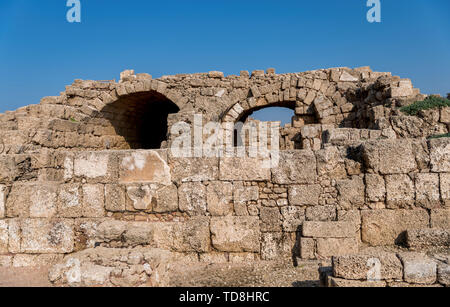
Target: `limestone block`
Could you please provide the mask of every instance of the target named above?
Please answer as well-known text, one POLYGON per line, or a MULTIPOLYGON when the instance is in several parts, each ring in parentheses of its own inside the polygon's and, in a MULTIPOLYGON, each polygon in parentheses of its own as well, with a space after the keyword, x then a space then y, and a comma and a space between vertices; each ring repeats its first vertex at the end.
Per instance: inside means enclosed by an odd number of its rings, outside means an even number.
POLYGON ((121 212, 125 211, 126 207, 126 195, 124 186, 112 184, 107 184, 105 187, 105 208, 107 211, 116 212, 121 212))
POLYGON ((233 185, 233 199, 235 204, 243 204, 250 201, 255 201, 259 199, 259 190, 257 186, 245 186, 240 182, 234 182, 233 185))
POLYGON ((278 232, 270 232, 268 233, 263 233, 261 237, 261 258, 266 261, 271 260, 278 260, 284 258, 292 258, 292 249, 294 245, 294 242, 292 242, 289 234, 278 232))
POLYGON ((68 253, 73 252, 74 244, 73 221, 66 219, 57 220, 35 219, 25 219, 20 222, 21 238, 21 242, 20 251, 23 253, 39 254, 58 253, 68 253))
POLYGON ((9 233, 7 220, 0 220, 0 254, 7 253, 8 253, 9 233))
POLYGON ((387 285, 385 281, 367 281, 351 280, 341 279, 333 277, 329 277, 328 283, 328 287, 337 287, 352 288, 350 287, 359 288, 368 287, 373 288, 377 287, 378 288, 382 287, 386 287, 387 285))
POLYGON ((319 176, 328 176, 334 179, 342 179, 347 178, 347 174, 345 166, 345 161, 336 147, 327 147, 327 148, 320 150, 316 152, 317 160, 317 170, 319 176))
POLYGON ((446 108, 442 108, 440 112, 440 122, 447 124, 450 124, 450 107, 444 107, 446 108))
POLYGON ((260 210, 260 220, 261 218, 260 228, 262 232, 281 232, 282 228, 282 218, 279 207, 262 207, 260 210))
POLYGON ((209 183, 207 187, 207 202, 208 212, 213 216, 224 216, 229 215, 233 213, 233 185, 229 182, 225 182, 215 181, 209 183))
POLYGON ((157 213, 167 213, 174 212, 178 210, 178 188, 173 184, 168 186, 163 186, 157 190, 156 197, 156 204, 153 205, 153 211, 157 213))
POLYGON ((133 185, 127 186, 126 191, 127 198, 130 202, 130 207, 136 210, 148 211, 148 212, 152 211, 154 202, 155 202, 157 186, 153 184, 147 185, 133 185))
POLYGON ((333 205, 328 205, 326 206, 315 206, 306 208, 306 219, 309 221, 335 221, 337 216, 336 207, 333 205))
POLYGON ((450 286, 450 264, 448 264, 440 263, 438 266, 438 282, 441 284, 446 286, 446 287, 450 286))
POLYGON ((179 201, 179 209, 183 212, 185 212, 192 216, 201 215, 206 215, 207 210, 206 193, 206 187, 200 182, 186 182, 181 185, 178 189, 179 201))
MULTIPOLYGON (((202 216, 193 217, 189 220, 183 223, 175 223, 173 230, 174 241, 172 249, 178 252, 190 252, 205 253, 210 251, 211 247, 211 243, 210 222, 208 217, 202 216)), ((211 221, 211 233, 212 231, 212 219, 211 221)), ((162 238, 165 240, 167 238, 162 238)), ((214 240, 214 237, 211 238, 214 240)))
POLYGON ((59 254, 45 254, 37 255, 22 254, 15 255, 11 266, 18 268, 19 267, 47 267, 55 264, 63 259, 63 255, 59 254))
POLYGON ((99 217, 105 217, 105 189, 104 185, 100 184, 87 184, 82 187, 83 198, 82 211, 83 217, 88 217, 92 218, 99 217))
POLYGON ((366 196, 368 200, 368 201, 375 202, 382 202, 385 200, 386 196, 386 191, 385 182, 383 177, 376 174, 366 174, 365 176, 366 188, 366 196))
POLYGON ((307 184, 312 183, 317 179, 316 159, 313 151, 307 150, 298 150, 296 151, 284 151, 280 152, 280 159, 278 167, 272 168, 272 179, 274 183, 281 184, 307 184))
POLYGON ((302 238, 304 237, 300 238, 300 257, 303 259, 316 259, 316 253, 315 246, 316 244, 314 239, 310 238, 302 238))
POLYGON ((0 255, 0 268, 9 267, 11 267, 12 266, 13 256, 4 255, 0 255))
POLYGON ((171 175, 169 166, 166 161, 162 156, 163 152, 153 151, 137 151, 120 157, 120 162, 119 183, 153 183, 167 185, 171 185, 171 175))
POLYGON ((339 256, 358 253, 359 247, 359 241, 355 238, 317 238, 317 252, 318 256, 322 257, 326 257, 326 258, 334 256, 339 256))
POLYGON ((380 172, 382 174, 404 174, 416 170, 417 166, 415 157, 411 143, 409 140, 395 139, 389 139, 387 140, 380 140, 367 142, 363 144, 363 158, 368 168, 372 169, 376 172, 380 172))
POLYGON ((416 191, 416 202, 425 208, 432 208, 439 207, 440 205, 439 177, 439 174, 427 173, 420 173, 416 175, 415 185, 416 191))
POLYGON ((425 254, 413 253, 400 253, 399 256, 403 264, 404 268, 404 280, 409 283, 418 284, 432 284, 436 282, 437 278, 437 265, 435 261, 429 258, 425 254))
POLYGON ((363 280, 379 278, 382 280, 402 280, 403 276, 403 267, 401 261, 394 253, 380 252, 370 252, 372 253, 357 255, 349 255, 337 257, 333 257, 333 276, 346 279, 355 280, 363 280), (380 276, 375 276, 377 272, 380 276), (379 272, 375 271, 379 268, 379 272))
POLYGON ((74 158, 74 175, 77 177, 81 177, 91 181, 112 180, 117 178, 117 163, 115 155, 105 152, 84 152, 80 153, 77 153, 74 158))
POLYGON ((450 208, 445 208, 447 209, 441 209, 431 210, 431 227, 433 228, 450 229, 450 208))
POLYGON ((300 227, 306 219, 305 214, 305 209, 297 206, 286 206, 281 208, 282 222, 283 231, 286 232, 296 232, 300 231, 300 227))
POLYGON ((365 200, 365 187, 364 182, 362 178, 358 176, 353 176, 353 178, 348 180, 338 180, 336 184, 337 189, 339 194, 339 198, 338 199, 340 204, 345 207, 360 206, 364 204, 365 200))
POLYGON ((289 200, 289 204, 293 206, 314 206, 318 205, 319 199, 322 192, 322 187, 317 184, 312 185, 301 185, 289 186, 288 192, 289 200))
POLYGON ((37 217, 35 218, 43 217, 50 218, 56 215, 57 211, 57 186, 53 184, 18 183, 13 185, 9 194, 6 204, 6 217, 37 217))
POLYGON ((237 252, 260 252, 260 233, 259 218, 251 216, 229 216, 227 217, 211 217, 211 225, 212 243, 215 248, 220 251, 237 252))
POLYGON ((430 147, 430 155, 432 171, 435 172, 445 172, 450 173, 450 138, 440 138, 438 139, 433 139, 429 141, 430 147))
POLYGON ((427 211, 421 209, 409 210, 404 209, 396 210, 381 209, 377 210, 366 210, 362 211, 362 241, 372 246, 376 246, 393 245, 397 243, 402 243, 405 239, 404 232, 409 229, 414 229, 427 228, 429 225, 429 217, 427 211))
POLYGON ((357 78, 353 76, 349 73, 345 71, 343 71, 340 77, 339 81, 346 82, 355 82, 359 81, 359 78, 357 78))
POLYGON ((6 200, 7 190, 6 186, 2 185, 0 185, 0 219, 4 218, 5 216, 5 206, 6 200))
POLYGON ((412 179, 407 175, 387 175, 386 178, 387 202, 389 206, 395 207, 398 206, 410 205, 414 203, 415 199, 415 192, 414 183, 412 179))
POLYGON ((450 173, 441 173, 440 176, 440 187, 441 197, 445 205, 446 206, 450 206, 450 173))
POLYGON ((430 229, 420 229, 408 230, 406 234, 406 240, 407 244, 410 248, 417 249, 429 247, 450 247, 450 230, 432 228, 430 229))
POLYGON ((64 184, 59 186, 58 193, 58 217, 74 218, 82 216, 82 206, 80 188, 80 184, 64 184))
POLYGON ((326 222, 304 221, 302 229, 302 233, 304 237, 323 238, 355 238, 355 230, 352 224, 348 222, 326 222))
POLYGON ((414 93, 412 88, 404 87, 393 87, 391 88, 390 89, 390 96, 393 98, 397 98, 410 96, 414 93))
POLYGON ((270 181, 270 168, 268 162, 270 160, 265 160, 261 158, 254 158, 246 157, 242 158, 236 157, 225 157, 220 159, 220 180, 231 181, 237 180, 250 181, 270 181))

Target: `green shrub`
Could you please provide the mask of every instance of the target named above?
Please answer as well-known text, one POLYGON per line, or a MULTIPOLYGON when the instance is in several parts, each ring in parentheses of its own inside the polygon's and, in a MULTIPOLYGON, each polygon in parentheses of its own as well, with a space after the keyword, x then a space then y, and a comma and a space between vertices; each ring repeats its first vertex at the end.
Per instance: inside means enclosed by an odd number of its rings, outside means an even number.
POLYGON ((425 110, 438 108, 443 107, 450 107, 450 100, 440 97, 431 96, 426 98, 426 99, 422 101, 418 101, 410 105, 400 108, 400 111, 409 115, 417 115, 420 110, 425 110))
POLYGON ((429 139, 433 139, 444 138, 450 137, 450 133, 446 133, 448 134, 434 135, 429 137, 429 139))

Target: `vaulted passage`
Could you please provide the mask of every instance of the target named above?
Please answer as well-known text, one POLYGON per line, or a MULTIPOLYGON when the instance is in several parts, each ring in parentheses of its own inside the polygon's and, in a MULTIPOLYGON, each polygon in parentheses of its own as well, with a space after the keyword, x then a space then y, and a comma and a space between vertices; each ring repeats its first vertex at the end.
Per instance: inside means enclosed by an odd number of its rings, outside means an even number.
POLYGON ((103 116, 107 117, 114 128, 117 135, 122 136, 131 149, 157 149, 166 147, 167 136, 168 132, 168 115, 179 111, 178 106, 161 94, 153 92, 137 93, 122 97, 115 102, 105 107, 102 111, 103 116))

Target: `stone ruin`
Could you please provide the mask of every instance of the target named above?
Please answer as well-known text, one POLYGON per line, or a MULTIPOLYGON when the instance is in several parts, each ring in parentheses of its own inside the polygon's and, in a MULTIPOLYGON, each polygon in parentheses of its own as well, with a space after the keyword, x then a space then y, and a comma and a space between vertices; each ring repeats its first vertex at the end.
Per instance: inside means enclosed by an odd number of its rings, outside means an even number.
POLYGON ((450 108, 422 111, 416 116, 406 116, 398 108, 426 98, 408 80, 364 67, 354 69, 338 68, 277 75, 274 70, 247 72, 226 77, 220 72, 166 76, 154 80, 150 75, 124 71, 119 81, 76 81, 57 97, 45 97, 36 105, 31 105, 0 115, 0 285, 107 286, 380 286, 450 285, 450 138, 428 139, 432 135, 449 133, 450 108), (175 157, 170 149, 176 137, 171 129, 176 122, 194 123, 193 114, 201 114, 204 121, 230 123, 250 121, 254 111, 273 106, 288 107, 296 112, 291 124, 280 128, 280 163, 274 168, 263 168, 261 159, 246 157, 175 157))

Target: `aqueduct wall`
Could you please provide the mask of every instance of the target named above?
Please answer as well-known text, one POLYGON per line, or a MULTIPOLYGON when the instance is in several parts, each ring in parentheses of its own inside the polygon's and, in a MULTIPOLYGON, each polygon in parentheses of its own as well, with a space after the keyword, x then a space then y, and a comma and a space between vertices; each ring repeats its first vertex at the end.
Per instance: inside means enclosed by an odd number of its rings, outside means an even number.
POLYGON ((54 284, 97 285, 164 285, 164 265, 174 261, 236 263, 306 259, 323 259, 357 253, 367 247, 407 245, 405 231, 413 229, 450 229, 450 142, 448 138, 427 140, 426 136, 449 132, 449 108, 424 112, 417 117, 401 115, 397 107, 424 97, 408 80, 363 68, 357 69, 337 68, 296 74, 277 75, 271 70, 224 77, 222 73, 169 76, 154 80, 147 74, 122 73, 120 82, 77 81, 58 97, 45 97, 40 103, 0 115, 2 146, 0 161, 0 267, 52 266, 49 278, 54 284), (247 117, 255 110, 271 106, 286 106, 295 110, 294 122, 282 129, 280 163, 274 168, 264 168, 260 159, 246 157, 181 158, 173 156, 169 147, 176 136, 171 134, 171 126, 178 121, 192 122, 193 114, 202 114, 205 121, 234 122, 247 117), (81 276, 71 279, 70 272, 79 265, 81 276), (156 138, 149 138, 147 130, 157 129, 156 138))

